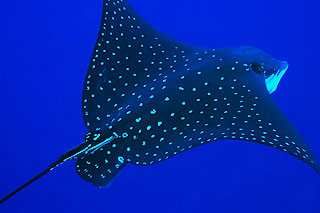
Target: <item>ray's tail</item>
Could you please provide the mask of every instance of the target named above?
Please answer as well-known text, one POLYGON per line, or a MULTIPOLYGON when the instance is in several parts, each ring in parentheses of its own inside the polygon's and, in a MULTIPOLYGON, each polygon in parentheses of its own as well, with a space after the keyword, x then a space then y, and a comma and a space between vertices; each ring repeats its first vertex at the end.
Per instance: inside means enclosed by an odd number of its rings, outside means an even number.
POLYGON ((54 163, 50 164, 48 168, 37 175, 24 184, 19 187, 9 194, 2 199, 0 200, 0 204, 1 204, 16 194, 20 191, 45 175, 60 165, 67 161, 74 159, 76 159, 79 154, 83 152, 79 151, 79 150, 83 150, 84 145, 82 144, 77 147, 67 152, 60 157, 54 163))
POLYGON ((50 167, 43 171, 39 174, 21 186, 19 187, 15 190, 6 196, 2 199, 0 200, 0 204, 1 204, 10 198, 23 189, 37 180, 52 170, 58 165, 56 164, 55 163, 58 163, 59 160, 57 161, 56 162, 50 165, 54 165, 55 166, 50 166, 50 167))
POLYGON ((83 144, 82 144, 77 147, 67 152, 60 157, 54 163, 50 164, 48 168, 37 175, 24 184, 19 187, 9 194, 2 199, 0 200, 0 204, 1 204, 16 194, 20 191, 45 175, 57 167, 65 162, 73 159, 77 159, 77 157, 81 152, 78 151, 81 149, 83 150, 83 144))
POLYGON ((115 139, 119 137, 116 133, 113 133, 113 135, 108 137, 108 135, 103 135, 99 133, 92 133, 90 132, 85 135, 85 142, 65 153, 54 162, 50 164, 48 168, 15 190, 0 200, 0 204, 1 204, 16 194, 23 189, 42 177, 60 165, 66 162, 67 161, 84 158, 87 156, 91 155, 101 148, 108 144, 115 139))

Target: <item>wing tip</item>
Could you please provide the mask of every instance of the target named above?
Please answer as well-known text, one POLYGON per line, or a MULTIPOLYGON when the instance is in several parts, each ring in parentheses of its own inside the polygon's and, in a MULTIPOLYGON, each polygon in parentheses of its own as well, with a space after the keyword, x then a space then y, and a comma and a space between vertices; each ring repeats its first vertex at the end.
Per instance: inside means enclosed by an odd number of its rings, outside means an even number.
POLYGON ((312 163, 314 164, 309 164, 319 175, 320 173, 320 168, 318 163, 312 163))

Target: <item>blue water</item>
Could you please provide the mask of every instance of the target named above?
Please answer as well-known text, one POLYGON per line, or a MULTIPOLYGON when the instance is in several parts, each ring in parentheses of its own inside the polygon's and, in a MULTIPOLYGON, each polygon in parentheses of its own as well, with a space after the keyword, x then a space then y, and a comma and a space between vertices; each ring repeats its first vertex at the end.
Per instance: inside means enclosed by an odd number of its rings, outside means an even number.
MULTIPOLYGON (((316 213, 320 212, 320 176, 310 167, 292 156, 266 146, 245 142, 220 141, 199 147, 156 165, 147 167, 139 167, 128 164, 109 189, 98 189, 83 181, 75 172, 73 162, 62 166, 30 186, 0 206, 0 212, 28 213, 47 212, 140 212, 184 212, 256 212, 267 213, 287 212, 316 213)), ((102 0, 68 0, 44 1, 37 0, 27 1, 0 1, 0 66, 1 80, 0 89, 1 135, 0 158, 0 198, 37 174, 64 152, 82 142, 86 130, 81 117, 81 95, 84 78, 99 28, 102 8, 102 0)), ((316 157, 320 161, 319 122, 320 116, 319 83, 320 71, 319 67, 320 31, 319 16, 320 4, 314 0, 241 0, 199 0, 195 1, 187 0, 130 0, 131 3, 146 20, 159 30, 179 40, 195 45, 215 48, 228 46, 233 47, 248 45, 257 47, 279 59, 288 61, 290 66, 273 96, 280 107, 300 132, 308 143, 316 157)))

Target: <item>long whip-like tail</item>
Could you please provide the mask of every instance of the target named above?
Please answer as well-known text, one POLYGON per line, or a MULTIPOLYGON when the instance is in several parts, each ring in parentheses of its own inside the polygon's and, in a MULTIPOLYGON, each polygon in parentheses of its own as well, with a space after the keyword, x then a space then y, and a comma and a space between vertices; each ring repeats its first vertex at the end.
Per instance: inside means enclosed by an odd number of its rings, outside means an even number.
POLYGON ((40 178, 52 170, 57 166, 60 161, 60 160, 56 161, 55 163, 51 164, 51 166, 27 182, 6 196, 2 199, 0 200, 0 204, 1 204, 7 200, 20 191, 26 187, 40 178))
POLYGON ((87 149, 85 145, 83 144, 82 144, 77 147, 67 152, 60 157, 54 163, 50 164, 48 168, 21 186, 0 200, 0 204, 1 204, 26 187, 54 169, 65 162, 74 159, 76 159, 79 154, 81 154, 87 149))
POLYGON ((67 161, 78 159, 87 155, 93 153, 100 148, 114 140, 114 139, 120 137, 115 133, 113 133, 113 135, 109 137, 102 137, 100 133, 93 134, 89 133, 87 133, 86 140, 86 142, 81 144, 75 148, 67 152, 60 157, 54 163, 50 164, 48 168, 15 190, 0 200, 0 204, 4 202, 23 189, 40 178, 54 169, 67 161), (100 140, 97 139, 99 138, 100 140))

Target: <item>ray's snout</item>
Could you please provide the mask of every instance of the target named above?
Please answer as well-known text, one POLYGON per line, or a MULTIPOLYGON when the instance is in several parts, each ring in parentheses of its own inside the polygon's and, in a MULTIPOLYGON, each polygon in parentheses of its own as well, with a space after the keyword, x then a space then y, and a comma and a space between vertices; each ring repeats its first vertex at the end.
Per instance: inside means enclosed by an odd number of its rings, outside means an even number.
POLYGON ((278 70, 270 76, 269 77, 265 79, 266 86, 269 93, 270 94, 271 94, 276 91, 278 85, 281 79, 289 67, 288 62, 284 61, 279 61, 278 59, 278 70))
POLYGON ((282 72, 286 72, 289 66, 288 62, 286 61, 278 61, 279 63, 279 71, 282 72))

